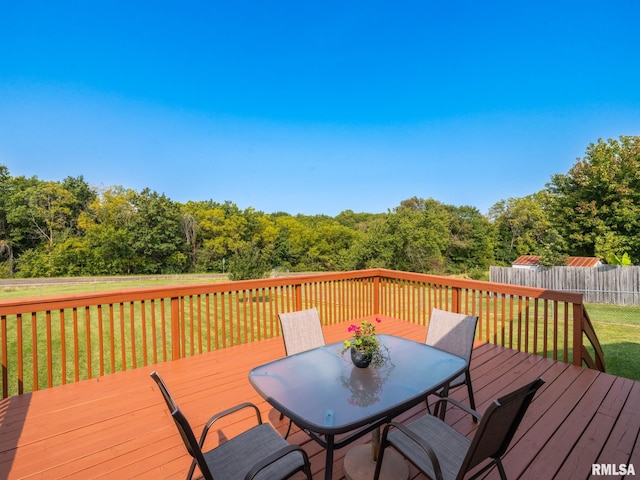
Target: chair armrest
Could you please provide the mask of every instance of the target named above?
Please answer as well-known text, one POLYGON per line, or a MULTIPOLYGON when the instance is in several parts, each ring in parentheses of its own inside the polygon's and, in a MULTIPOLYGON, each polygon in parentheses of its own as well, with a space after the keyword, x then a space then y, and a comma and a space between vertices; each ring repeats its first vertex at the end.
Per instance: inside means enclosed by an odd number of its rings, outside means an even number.
POLYGON ((309 460, 306 452, 298 445, 287 445, 262 460, 254 465, 245 476, 245 480, 252 480, 260 471, 281 459, 294 452, 298 452, 302 454, 304 463, 305 465, 309 465, 309 460))
MULTIPOLYGON (((470 408, 451 397, 443 397, 437 401, 435 405, 437 405, 440 403, 444 403, 449 402, 455 406, 461 409, 475 417, 479 422, 482 417, 477 411, 470 408)), ((435 408, 434 411, 438 411, 435 408)))
POLYGON ((393 427, 406 436, 419 446, 425 452, 432 464, 436 478, 436 480, 443 480, 443 477, 439 461, 435 452, 429 444, 423 439, 417 435, 403 424, 396 422, 390 422, 384 428, 381 441, 381 445, 385 445, 389 429, 393 427))
POLYGON ((258 425, 262 423, 261 415, 259 410, 257 406, 249 402, 245 402, 229 408, 216 414, 208 420, 203 429, 199 444, 202 449, 206 436, 209 430, 217 420, 241 410, 247 408, 251 408, 255 410, 258 425))

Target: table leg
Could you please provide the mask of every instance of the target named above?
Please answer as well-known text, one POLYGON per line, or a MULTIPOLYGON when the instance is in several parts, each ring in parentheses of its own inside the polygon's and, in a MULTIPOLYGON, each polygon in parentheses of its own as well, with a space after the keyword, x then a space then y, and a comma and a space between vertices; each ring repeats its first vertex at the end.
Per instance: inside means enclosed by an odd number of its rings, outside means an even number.
POLYGON ((378 425, 372 433, 372 457, 373 461, 377 461, 380 448, 380 441, 381 439, 380 428, 378 425))
MULTIPOLYGON (((380 426, 372 431, 372 440, 371 444, 365 444, 356 446, 346 453, 343 465, 345 476, 348 480, 368 480, 372 479, 374 474, 380 446, 380 426)), ((380 480, 403 480, 409 478, 409 469, 406 460, 398 452, 393 449, 386 449, 380 475, 380 480)))
MULTIPOLYGON (((434 410, 434 416, 436 416, 442 420, 444 421, 445 417, 446 409, 446 407, 444 403, 438 403, 438 405, 437 410, 434 410)), ((442 388, 441 395, 442 397, 446 397, 448 396, 449 388, 449 383, 442 388)))
POLYGON ((334 435, 327 435, 326 438, 327 445, 326 446, 326 452, 325 473, 325 480, 332 480, 333 461, 334 439, 334 435))

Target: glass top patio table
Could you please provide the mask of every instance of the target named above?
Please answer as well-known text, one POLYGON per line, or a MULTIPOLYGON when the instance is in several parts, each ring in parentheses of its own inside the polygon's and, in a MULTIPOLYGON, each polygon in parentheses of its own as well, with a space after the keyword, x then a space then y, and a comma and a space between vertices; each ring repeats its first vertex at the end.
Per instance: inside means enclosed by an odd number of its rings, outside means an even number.
POLYGON ((445 387, 465 369, 466 363, 464 359, 418 342, 389 335, 376 335, 389 351, 389 360, 381 367, 358 368, 354 366, 348 351, 342 356, 343 342, 335 343, 282 358, 255 368, 249 374, 250 383, 264 399, 304 430, 327 450, 327 465, 326 478, 331 478, 333 450, 342 447, 383 424, 425 399, 427 395, 445 387), (351 433, 337 442, 335 435, 351 433))

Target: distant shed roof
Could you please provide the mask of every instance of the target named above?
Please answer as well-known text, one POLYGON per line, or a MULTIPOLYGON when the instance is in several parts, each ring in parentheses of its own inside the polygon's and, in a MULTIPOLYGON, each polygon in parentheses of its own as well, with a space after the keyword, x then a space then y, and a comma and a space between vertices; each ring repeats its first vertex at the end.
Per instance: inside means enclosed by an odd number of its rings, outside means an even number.
MULTIPOLYGON (((598 266, 602 264, 601 259, 594 257, 573 257, 569 256, 567 260, 566 266, 575 267, 586 267, 590 268, 598 266)), ((541 257, 534 255, 522 255, 511 264, 513 265, 524 266, 538 266, 541 257)))

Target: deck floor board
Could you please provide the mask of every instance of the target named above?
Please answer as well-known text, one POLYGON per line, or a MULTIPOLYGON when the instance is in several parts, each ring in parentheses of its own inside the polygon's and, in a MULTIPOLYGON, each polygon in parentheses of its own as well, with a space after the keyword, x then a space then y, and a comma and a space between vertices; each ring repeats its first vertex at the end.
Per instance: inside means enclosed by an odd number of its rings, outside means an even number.
MULTIPOLYGON (((149 376, 150 371, 159 370, 197 434, 212 414, 244 400, 258 404, 265 421, 270 421, 283 435, 288 424, 250 386, 247 376, 252 367, 285 355, 280 337, 232 347, 172 362, 164 362, 102 377, 0 400, 0 478, 79 478, 183 479, 189 467, 190 461, 159 392, 149 376)), ((589 478, 592 463, 634 464, 639 471, 640 383, 478 341, 470 364, 477 409, 482 412, 493 399, 539 376, 546 379, 504 458, 505 468, 510 479, 589 478)), ((324 451, 304 433, 294 428, 289 441, 303 446, 310 456, 314 478, 324 478, 324 451)), ((427 327, 384 317, 377 331, 424 341, 427 327)), ((208 446, 232 436, 253 424, 249 412, 223 424, 223 435, 212 434, 208 446)), ((467 436, 473 435, 476 427, 470 416, 449 408, 446 421, 467 436)), ((347 324, 325 326, 324 333, 327 344, 347 337, 347 324)), ((397 420, 407 422, 427 413, 423 403, 400 415, 397 420)), ((335 451, 334 479, 344 479, 342 464, 347 448, 335 451)), ((452 391, 452 396, 468 404, 466 387, 452 391)), ((414 467, 410 465, 410 479, 423 479, 414 467)), ((492 469, 483 477, 492 480, 499 477, 492 469)), ((364 443, 369 439, 365 436, 357 442, 364 443)))

